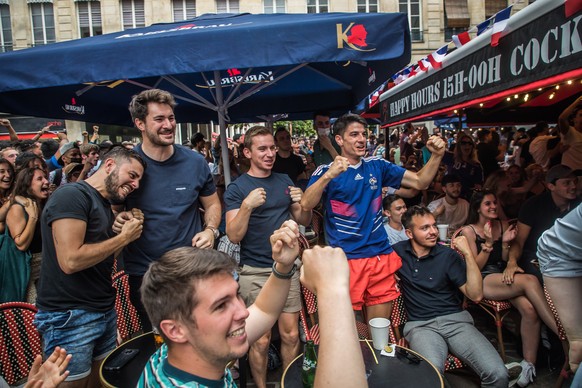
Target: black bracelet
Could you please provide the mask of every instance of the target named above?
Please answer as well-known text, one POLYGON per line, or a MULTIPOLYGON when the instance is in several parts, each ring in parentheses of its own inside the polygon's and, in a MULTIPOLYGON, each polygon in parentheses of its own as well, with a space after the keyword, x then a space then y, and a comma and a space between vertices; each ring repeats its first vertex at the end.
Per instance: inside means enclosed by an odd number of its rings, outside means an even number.
POLYGON ((276 266, 277 262, 274 262, 272 268, 272 272, 274 276, 280 279, 284 279, 287 280, 292 278, 295 273, 297 269, 297 264, 293 264, 293 266, 289 273, 285 274, 281 273, 276 270, 276 266))

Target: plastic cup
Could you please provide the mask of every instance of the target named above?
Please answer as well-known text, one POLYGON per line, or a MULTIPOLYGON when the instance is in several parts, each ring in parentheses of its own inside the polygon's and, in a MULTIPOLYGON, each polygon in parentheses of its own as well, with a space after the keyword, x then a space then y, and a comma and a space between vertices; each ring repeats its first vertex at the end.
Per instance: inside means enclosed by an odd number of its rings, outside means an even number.
POLYGON ((369 321, 369 325, 374 349, 378 350, 382 350, 389 342, 389 332, 390 320, 385 318, 374 318, 369 321))
POLYGON ((439 239, 442 241, 447 241, 448 235, 448 231, 449 225, 447 224, 438 224, 437 226, 439 233, 439 239))

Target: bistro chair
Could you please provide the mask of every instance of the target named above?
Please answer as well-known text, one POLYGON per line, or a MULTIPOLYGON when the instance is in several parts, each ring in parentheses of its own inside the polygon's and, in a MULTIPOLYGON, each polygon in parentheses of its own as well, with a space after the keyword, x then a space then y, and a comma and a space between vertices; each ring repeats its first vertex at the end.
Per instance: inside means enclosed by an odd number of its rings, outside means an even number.
POLYGON ((316 243, 320 245, 325 245, 324 224, 324 219, 322 213, 314 209, 312 212, 311 226, 312 230, 316 233, 317 239, 316 243))
POLYGON ((34 318, 37 310, 34 305, 22 302, 8 302, 0 305, 0 373, 9 385, 16 385, 27 377, 36 356, 42 352, 41 341, 41 337, 33 323, 34 318))
MULTIPOLYGON (((513 307, 511 303, 507 300, 492 300, 483 298, 477 305, 485 311, 490 316, 494 319, 497 332, 498 349, 504 362, 506 362, 506 356, 503 335, 503 321, 513 307)), ((461 235, 462 227, 453 233, 451 240, 451 245, 453 239, 458 236, 461 235)), ((454 250, 458 253, 464 258, 461 252, 454 250)))
MULTIPOLYGON (((390 342, 398 344, 407 348, 409 345, 401 333, 401 329, 408 320, 408 316, 404 306, 402 293, 393 303, 393 308, 391 318, 390 342)), ((445 371, 451 371, 465 367, 465 364, 458 358, 449 352, 445 361, 445 371)))
POLYGON ((563 382, 570 377, 571 373, 569 362, 569 346, 567 336, 559 316, 556 308, 549 294, 545 285, 544 286, 544 294, 547 302, 552 312, 558 328, 558 336, 562 344, 564 351, 565 357, 565 361, 557 380, 554 386, 556 388, 562 387, 563 382))
POLYGON ((131 338, 134 334, 143 330, 139 317, 135 308, 130 300, 129 282, 128 277, 124 270, 122 270, 115 273, 112 278, 113 287, 116 289, 115 308, 117 315, 118 345, 131 338))
MULTIPOLYGON (((300 323, 305 333, 307 339, 313 340, 315 344, 319 344, 319 327, 317 317, 317 312, 318 308, 316 296, 309 290, 302 285, 301 284, 302 300, 302 308, 300 311, 300 323)), ((356 326, 360 339, 369 339, 370 337, 368 328, 366 323, 358 321, 356 321, 356 326)), ((299 237, 300 251, 300 257, 304 250, 310 247, 308 240, 301 233, 299 237)))

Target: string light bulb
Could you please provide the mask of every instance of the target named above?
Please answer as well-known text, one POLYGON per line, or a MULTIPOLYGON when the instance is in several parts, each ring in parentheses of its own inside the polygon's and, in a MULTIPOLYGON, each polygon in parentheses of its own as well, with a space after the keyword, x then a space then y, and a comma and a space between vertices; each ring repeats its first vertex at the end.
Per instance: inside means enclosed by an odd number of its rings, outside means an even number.
POLYGON ((479 106, 482 107, 485 105, 482 103, 480 103, 479 106))
POLYGON ((511 98, 510 97, 507 97, 506 101, 509 101, 507 102, 511 101, 511 98))
POLYGON ((518 98, 518 94, 515 94, 514 97, 514 99, 517 99, 518 98))
POLYGON ((553 92, 552 92, 549 97, 550 100, 554 98, 555 97, 555 93, 553 92))
POLYGON ((567 83, 569 85, 570 85, 574 82, 572 80, 568 80, 567 83))
POLYGON ((561 89, 560 88, 560 85, 556 85, 555 88, 557 90, 561 89))
POLYGON ((529 99, 529 94, 526 94, 524 97, 524 101, 528 101, 529 99))

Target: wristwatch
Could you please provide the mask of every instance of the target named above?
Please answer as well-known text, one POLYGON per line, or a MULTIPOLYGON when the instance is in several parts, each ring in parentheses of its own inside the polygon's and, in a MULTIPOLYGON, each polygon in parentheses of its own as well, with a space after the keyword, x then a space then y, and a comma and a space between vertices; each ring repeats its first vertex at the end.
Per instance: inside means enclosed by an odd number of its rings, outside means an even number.
POLYGON ((277 262, 274 262, 272 268, 272 272, 274 276, 280 279, 291 279, 295 273, 297 269, 297 264, 293 264, 293 266, 289 273, 285 274, 277 271, 276 266, 277 262))
POLYGON ((210 226, 206 226, 205 229, 210 229, 213 233, 215 239, 217 239, 220 235, 220 233, 218 229, 214 227, 210 226))

